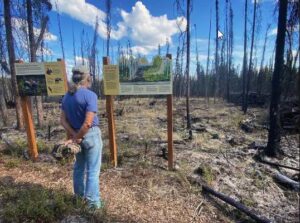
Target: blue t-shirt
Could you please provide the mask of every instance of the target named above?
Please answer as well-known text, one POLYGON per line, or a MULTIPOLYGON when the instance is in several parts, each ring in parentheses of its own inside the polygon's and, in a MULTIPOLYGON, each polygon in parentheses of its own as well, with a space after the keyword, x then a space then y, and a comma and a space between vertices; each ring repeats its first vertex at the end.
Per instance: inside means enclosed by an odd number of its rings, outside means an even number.
MULTIPOLYGON (((92 91, 86 88, 79 88, 73 95, 69 93, 68 93, 63 97, 62 102, 62 109, 64 112, 68 121, 73 129, 77 132, 81 127, 84 122, 86 112, 93 112, 97 113, 98 109, 97 99, 97 95, 92 91)), ((99 124, 99 120, 96 114, 92 123, 92 127, 94 126, 98 126, 99 124)))

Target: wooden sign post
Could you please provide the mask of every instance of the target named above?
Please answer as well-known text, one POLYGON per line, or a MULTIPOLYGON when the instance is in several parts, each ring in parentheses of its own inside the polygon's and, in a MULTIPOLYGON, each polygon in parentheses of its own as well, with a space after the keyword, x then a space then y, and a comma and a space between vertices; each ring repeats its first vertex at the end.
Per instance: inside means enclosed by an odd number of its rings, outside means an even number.
MULTIPOLYGON (((26 127, 27 139, 29 149, 29 153, 32 160, 37 160, 38 156, 38 151, 36 139, 32 112, 31 107, 31 103, 30 96, 43 95, 55 95, 53 96, 63 95, 67 89, 67 79, 64 61, 58 59, 59 62, 32 63, 28 63, 24 64, 21 60, 16 61, 16 70, 18 66, 18 73, 20 77, 20 84, 22 91, 22 93, 19 92, 21 96, 21 103, 25 126, 26 127), (41 84, 42 88, 37 91, 31 92, 30 90, 28 94, 28 89, 24 88, 22 83, 28 78, 28 81, 25 81, 31 83, 32 79, 36 82, 39 83, 43 79, 46 85, 41 84), (51 78, 46 79, 46 75, 51 75, 51 78), (47 66, 47 74, 44 73, 47 66), (50 93, 47 93, 48 89, 50 89, 50 93)), ((18 82, 18 76, 17 79, 18 82)))
MULTIPOLYGON (((114 110, 113 108, 114 100, 114 99, 112 95, 106 95, 106 109, 108 121, 108 126, 109 130, 108 134, 109 138, 110 150, 110 158, 112 163, 114 167, 117 167, 117 148, 115 132, 114 110)), ((110 63, 109 57, 103 57, 103 65, 109 65, 110 63)))
POLYGON ((29 151, 30 156, 33 161, 37 160, 38 156, 38 150, 36 141, 35 130, 34 126, 32 113, 31 108, 31 101, 29 96, 21 96, 21 103, 24 120, 27 136, 29 151))
MULTIPOLYGON (((25 128, 26 128, 27 139, 29 151, 30 156, 33 161, 37 160, 38 156, 38 150, 36 140, 35 131, 32 113, 31 101, 29 96, 21 96, 21 103, 22 111, 24 119, 25 128)), ((17 60, 16 63, 23 63, 23 61, 19 60, 17 60)))
MULTIPOLYGON (((116 167, 118 162, 117 161, 117 154, 116 133, 115 129, 114 112, 113 105, 114 99, 112 95, 106 95, 106 109, 108 121, 108 127, 109 133, 108 131, 110 150, 110 156, 113 166, 116 167)), ((173 138, 173 97, 172 93, 168 95, 167 96, 167 114, 168 146, 168 167, 169 171, 174 169, 173 138)), ((109 65, 110 63, 109 58, 107 57, 103 57, 103 65, 109 65)), ((167 54, 166 58, 172 59, 172 55, 171 54, 167 54)))
MULTIPOLYGON (((174 169, 173 162, 173 95, 171 94, 169 95, 167 95, 167 122, 168 140, 168 168, 169 170, 173 170, 174 169)), ((166 57, 170 59, 172 59, 172 55, 171 54, 167 54, 166 57)))

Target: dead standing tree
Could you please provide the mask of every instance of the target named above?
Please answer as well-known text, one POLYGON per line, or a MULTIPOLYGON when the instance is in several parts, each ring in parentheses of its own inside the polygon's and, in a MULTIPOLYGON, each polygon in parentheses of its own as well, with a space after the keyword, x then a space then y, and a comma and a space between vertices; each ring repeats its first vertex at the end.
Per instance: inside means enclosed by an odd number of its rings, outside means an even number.
POLYGON ((217 0, 215 1, 216 13, 216 40, 215 59, 215 67, 214 90, 214 104, 215 102, 217 97, 219 93, 219 82, 220 78, 219 71, 219 40, 218 36, 219 26, 219 1, 217 0))
POLYGON ((244 50, 243 63, 242 80, 242 109, 245 114, 246 110, 246 108, 245 110, 246 104, 246 81, 247 63, 247 18, 248 4, 248 0, 245 0, 245 8, 244 15, 245 13, 244 24, 244 50))
POLYGON ((249 63, 249 67, 247 73, 247 78, 246 91, 245 102, 244 113, 246 113, 248 108, 248 99, 250 88, 251 76, 253 72, 252 73, 253 65, 253 51, 254 41, 255 33, 256 19, 257 1, 258 0, 254 0, 254 8, 253 19, 252 28, 251 41, 250 54, 249 63))
POLYGON ((269 113, 270 117, 270 125, 268 137, 268 141, 267 146, 265 150, 266 155, 271 156, 277 156, 280 150, 280 141, 281 137, 280 132, 280 121, 279 106, 281 93, 280 84, 281 75, 283 70, 284 59, 285 37, 286 32, 287 10, 288 0, 280 0, 279 3, 279 11, 277 33, 276 44, 275 65, 272 80, 272 87, 270 109, 269 113))
MULTIPOLYGON (((41 25, 41 30, 36 40, 33 28, 33 12, 32 1, 30 0, 26 0, 27 20, 29 36, 30 57, 30 61, 33 62, 37 62, 37 58, 36 55, 38 48, 39 48, 45 32, 49 18, 43 11, 42 7, 37 7, 42 11, 38 12, 41 14, 41 25)), ((36 96, 36 103, 37 113, 38 127, 42 127, 44 123, 43 118, 43 112, 42 97, 40 96, 36 96)), ((37 1, 36 4, 45 4, 47 12, 48 10, 49 12, 52 8, 52 4, 47 1, 37 1)))
POLYGON ((65 60, 65 56, 64 47, 62 34, 61 27, 60 14, 59 9, 57 4, 57 0, 55 3, 55 6, 57 14, 57 18, 59 33, 60 42, 62 54, 64 60, 65 60))
POLYGON ((109 57, 110 43, 111 27, 111 0, 106 0, 106 22, 107 38, 107 44, 106 48, 107 46, 106 53, 107 57, 109 57))
POLYGON ((187 0, 187 6, 186 10, 187 16, 186 14, 187 20, 186 30, 187 42, 186 61, 186 107, 187 125, 187 129, 189 133, 189 139, 192 139, 193 136, 192 135, 191 123, 190 110, 190 76, 189 74, 190 70, 190 21, 191 5, 191 1, 189 0, 187 0))
POLYGON ((23 129, 24 127, 22 112, 21 107, 21 101, 19 95, 17 84, 15 66, 14 67, 15 57, 14 44, 12 32, 11 13, 11 7, 10 5, 11 1, 9 0, 4 0, 4 15, 6 34, 6 40, 8 52, 11 75, 11 78, 12 86, 14 90, 13 92, 15 96, 16 109, 17 123, 17 128, 19 129, 23 129))
POLYGON ((8 117, 7 108, 5 100, 5 83, 4 83, 6 78, 4 78, 4 69, 3 65, 6 65, 5 52, 4 45, 5 41, 4 41, 2 29, 3 27, 2 21, 0 21, 0 58, 2 78, 2 86, 0 86, 0 113, 4 127, 8 125, 8 117))
POLYGON ((92 89, 96 92, 97 92, 96 85, 96 60, 97 48, 98 27, 99 23, 98 22, 98 17, 96 17, 95 27, 93 39, 91 50, 90 57, 90 64, 89 62, 90 67, 90 71, 93 78, 92 87, 92 89))
POLYGON ((211 8, 210 11, 210 19, 209 32, 208 49, 207 59, 206 70, 206 74, 205 91, 206 103, 208 107, 209 101, 209 96, 208 91, 210 82, 209 80, 209 76, 208 71, 209 73, 210 57, 210 49, 211 33, 211 8))

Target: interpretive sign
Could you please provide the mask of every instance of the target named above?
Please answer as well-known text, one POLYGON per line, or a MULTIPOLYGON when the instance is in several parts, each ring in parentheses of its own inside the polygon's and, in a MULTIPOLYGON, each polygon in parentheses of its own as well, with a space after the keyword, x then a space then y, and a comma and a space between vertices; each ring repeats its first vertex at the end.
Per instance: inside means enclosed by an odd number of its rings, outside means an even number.
POLYGON ((15 64, 17 83, 20 96, 37 96, 46 95, 51 96, 64 95, 67 89, 67 85, 66 74, 62 60, 57 62, 52 62, 40 63, 36 62, 32 63, 17 63, 15 64))
POLYGON ((114 65, 104 65, 103 71, 105 90, 105 95, 161 95, 172 94, 172 60, 166 57, 154 56, 152 63, 148 63, 145 58, 129 58, 121 57, 119 61, 119 73, 117 74, 111 72, 114 65), (119 78, 118 80, 114 79, 118 76, 119 78))

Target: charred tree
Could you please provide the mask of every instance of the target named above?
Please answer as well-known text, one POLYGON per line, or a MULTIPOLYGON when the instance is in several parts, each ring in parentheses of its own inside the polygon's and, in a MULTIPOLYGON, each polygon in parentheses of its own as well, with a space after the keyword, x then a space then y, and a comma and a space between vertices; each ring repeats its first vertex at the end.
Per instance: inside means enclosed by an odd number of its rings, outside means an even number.
POLYGON ((55 5, 57 13, 57 18, 59 33, 60 42, 62 54, 64 60, 65 60, 65 56, 64 47, 62 34, 61 25, 60 16, 59 9, 57 5, 57 2, 55 2, 55 5))
POLYGON ((247 74, 247 79, 246 92, 245 105, 244 109, 244 113, 246 113, 248 108, 248 98, 250 89, 250 85, 252 73, 253 63, 253 52, 254 40, 255 34, 256 16, 257 4, 257 0, 254 0, 254 7, 253 20, 252 29, 251 40, 250 55, 249 62, 249 66, 247 74))
POLYGON ((285 38, 286 31, 287 11, 288 0, 280 0, 279 3, 279 13, 278 20, 276 44, 275 65, 272 80, 272 84, 271 99, 269 115, 270 115, 270 125, 268 137, 268 141, 267 146, 265 150, 266 155, 271 156, 278 156, 280 149, 280 141, 281 137, 280 132, 280 120, 279 107, 281 92, 281 88, 280 84, 281 74, 283 71, 284 58, 285 38))
MULTIPOLYGON (((44 14, 41 18, 41 30, 36 40, 35 39, 35 35, 33 29, 33 14, 32 1, 30 0, 26 0, 27 21, 28 27, 30 55, 30 61, 33 62, 37 62, 36 53, 40 45, 46 30, 47 24, 49 19, 48 16, 44 16, 44 14)), ((37 114, 38 126, 41 127, 44 125, 43 114, 42 96, 36 96, 36 104, 37 114)), ((51 4, 49 4, 46 0, 45 3, 47 6, 47 10, 51 10, 51 4)), ((39 4, 43 4, 44 3, 38 2, 39 4)), ((44 12, 39 12, 42 13, 44 12)))
POLYGON ((97 89, 95 89, 96 79, 96 60, 97 48, 98 27, 99 23, 98 22, 98 17, 96 17, 95 27, 93 40, 92 44, 90 60, 90 70, 93 77, 93 83, 92 88, 96 93, 97 91, 97 89))
POLYGON ((10 5, 11 1, 9 0, 4 0, 4 15, 6 34, 6 40, 8 52, 10 68, 12 86, 14 90, 13 92, 15 97, 16 108, 17 124, 17 128, 19 129, 23 129, 24 127, 22 112, 21 107, 21 103, 19 95, 16 77, 16 73, 14 64, 15 60, 15 57, 14 44, 12 32, 11 15, 11 7, 10 5))
POLYGON ((245 12, 244 25, 244 50, 243 63, 242 80, 242 109, 245 114, 246 112, 246 81, 247 63, 247 18, 248 4, 248 0, 245 0, 245 7, 244 14, 245 12))
POLYGON ((261 61, 260 66, 259 75, 258 73, 257 89, 257 94, 260 95, 261 95, 262 88, 263 82, 263 71, 265 56, 266 45, 267 43, 269 30, 270 28, 270 24, 269 24, 266 31, 265 36, 263 48, 261 61))
POLYGON ((219 94, 219 82, 220 78, 219 71, 219 40, 218 36, 219 26, 219 1, 217 0, 215 1, 216 13, 216 40, 215 59, 215 73, 214 94, 214 103, 216 99, 216 98, 219 94))
POLYGON ((106 0, 106 25, 107 39, 107 43, 106 56, 109 57, 110 43, 111 27, 111 0, 106 0))
POLYGON ((205 94, 207 106, 209 103, 209 96, 208 91, 210 82, 209 80, 209 76, 208 71, 209 73, 210 57, 210 49, 211 33, 211 9, 210 12, 210 19, 209 32, 208 49, 207 57, 206 70, 206 77, 205 81, 206 79, 205 88, 205 94))
POLYGON ((189 0, 187 0, 187 24, 186 29, 187 43, 186 62, 186 103, 187 129, 189 133, 189 137, 191 140, 193 136, 192 135, 191 123, 190 110, 190 74, 189 76, 190 68, 189 70, 190 66, 190 21, 191 5, 191 1, 189 0))

